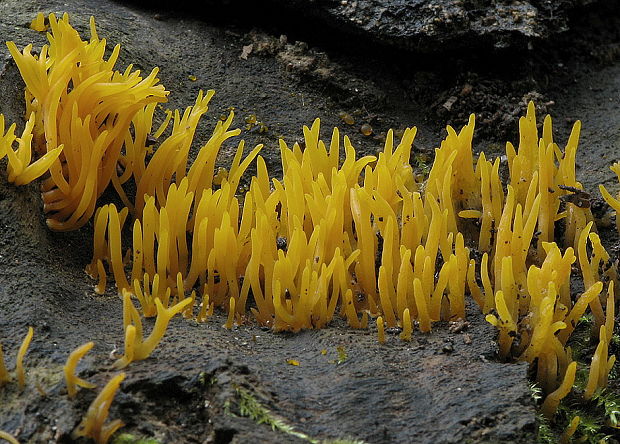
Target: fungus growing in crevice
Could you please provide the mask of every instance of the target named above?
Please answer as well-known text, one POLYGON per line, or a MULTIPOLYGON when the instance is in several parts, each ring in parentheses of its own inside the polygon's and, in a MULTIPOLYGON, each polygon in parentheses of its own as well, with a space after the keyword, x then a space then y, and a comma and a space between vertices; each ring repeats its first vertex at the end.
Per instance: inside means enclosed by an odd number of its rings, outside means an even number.
POLYGON ((120 420, 116 419, 105 425, 109 412, 109 410, 115 395, 125 377, 125 373, 120 373, 115 376, 106 384, 98 395, 91 403, 86 414, 71 435, 74 440, 80 437, 92 438, 98 444, 106 444, 112 435, 125 424, 120 420))

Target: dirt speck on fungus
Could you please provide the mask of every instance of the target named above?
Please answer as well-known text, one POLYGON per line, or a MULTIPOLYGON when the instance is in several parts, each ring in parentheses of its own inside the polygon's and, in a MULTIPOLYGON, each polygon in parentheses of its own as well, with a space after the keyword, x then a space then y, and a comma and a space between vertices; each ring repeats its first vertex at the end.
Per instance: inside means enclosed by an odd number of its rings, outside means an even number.
MULTIPOLYGON (((120 68, 132 63, 146 72, 159 65, 161 82, 171 91, 169 107, 190 106, 199 89, 216 89, 215 99, 197 134, 195 149, 220 117, 234 108, 248 146, 265 142, 264 155, 273 174, 279 170, 278 137, 292 143, 302 135, 301 128, 320 116, 325 138, 335 125, 348 134, 361 155, 380 149, 387 130, 419 126, 413 153, 421 167, 442 138, 444 124, 462 125, 471 111, 478 114, 475 147, 489 149, 516 138, 517 120, 529 99, 554 116, 558 140, 564 141, 575 118, 583 121, 577 176, 594 196, 598 182, 617 190, 613 173, 608 168, 620 150, 620 67, 617 56, 617 2, 598 2, 562 10, 562 29, 525 39, 535 46, 527 51, 510 44, 482 64, 476 55, 447 53, 445 45, 419 53, 411 45, 393 46, 358 29, 359 42, 334 44, 299 30, 226 17, 227 2, 207 2, 215 18, 201 20, 194 14, 101 1, 1 1, 0 41, 14 40, 20 48, 31 42, 38 49, 46 39, 26 26, 38 11, 71 14, 73 24, 86 37, 90 14, 96 17, 99 34, 111 44, 121 43, 120 68), (250 114, 263 124, 244 127, 250 114), (365 137, 358 128, 366 123, 373 132, 365 137), (343 111, 356 125, 343 124, 343 111)), ((126 379, 110 408, 110 418, 124 421, 121 433, 179 443, 290 443, 351 438, 369 443, 533 442, 536 434, 535 408, 529 392, 526 364, 497 362, 494 330, 477 310, 469 308, 466 327, 437 323, 429 335, 414 330, 412 342, 401 342, 397 332, 387 331, 385 344, 378 344, 375 323, 366 330, 353 330, 336 321, 326 329, 295 334, 275 333, 251 324, 224 330, 225 317, 218 312, 205 325, 175 317, 163 341, 149 359, 129 365, 126 379)), ((60 375, 69 352, 90 339, 97 345, 78 365, 79 376, 102 387, 115 373, 110 366, 123 347, 122 304, 113 287, 100 297, 93 292, 94 283, 83 271, 91 256, 92 223, 75 233, 52 233, 46 228, 37 184, 16 188, 8 184, 3 174, 0 180, 0 338, 9 370, 29 325, 35 328, 34 339, 25 360, 28 384, 22 393, 13 382, 0 388, 0 429, 14 432, 22 442, 73 442, 70 436, 97 392, 83 389, 70 401, 60 375)), ((0 110, 9 121, 23 125, 23 83, 5 47, 0 50, 0 110)), ((485 28, 506 22, 506 16, 475 19, 485 28)), ((235 148, 230 144, 219 157, 219 165, 229 165, 235 148)), ((325 33, 344 41, 338 30, 330 27, 325 33)), ((529 8, 535 2, 513 2, 529 8)))

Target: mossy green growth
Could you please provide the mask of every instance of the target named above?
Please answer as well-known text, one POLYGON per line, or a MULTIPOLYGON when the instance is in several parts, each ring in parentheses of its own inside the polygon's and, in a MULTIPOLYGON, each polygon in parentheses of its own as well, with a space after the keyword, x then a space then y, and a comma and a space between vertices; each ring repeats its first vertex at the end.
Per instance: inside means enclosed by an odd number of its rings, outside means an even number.
MULTIPOLYGON (((259 424, 266 424, 271 426, 272 430, 281 432, 307 441, 313 444, 365 444, 365 441, 351 439, 347 438, 331 440, 320 440, 298 431, 294 427, 275 415, 255 398, 250 391, 237 386, 236 391, 238 398, 238 408, 239 416, 247 417, 259 424)), ((230 403, 225 404, 225 411, 229 414, 233 414, 230 410, 230 403)))
POLYGON ((543 444, 553 444, 557 442, 557 438, 556 434, 552 430, 549 421, 545 416, 541 414, 537 414, 538 430, 537 438, 537 442, 543 444))
POLYGON ((338 364, 342 364, 346 361, 348 357, 345 348, 342 346, 338 346, 337 349, 338 356, 338 360, 335 362, 338 364))
POLYGON ((137 437, 137 436, 128 433, 124 433, 115 437, 112 444, 161 444, 161 442, 154 438, 137 437))
POLYGON ((430 172, 431 166, 428 161, 430 159, 425 155, 417 154, 412 157, 412 163, 416 169, 418 171, 422 174, 424 178, 427 178, 430 172))

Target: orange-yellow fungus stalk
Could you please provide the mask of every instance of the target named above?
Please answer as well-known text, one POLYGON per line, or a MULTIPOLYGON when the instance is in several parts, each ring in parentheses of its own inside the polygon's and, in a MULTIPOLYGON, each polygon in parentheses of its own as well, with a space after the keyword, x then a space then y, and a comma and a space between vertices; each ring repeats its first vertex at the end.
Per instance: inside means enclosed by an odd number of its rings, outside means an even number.
POLYGON ((382 344, 385 343, 385 328, 383 319, 380 315, 377 319, 377 320, 378 342, 382 344))
POLYGON ((484 299, 484 295, 480 287, 476 281, 476 273, 475 271, 476 267, 476 263, 474 259, 471 259, 468 266, 467 275, 467 285, 469 290, 472 297, 482 311, 484 308, 485 301, 484 299))
POLYGON ((512 226, 513 216, 515 208, 515 195, 514 188, 510 185, 508 185, 508 191, 506 200, 497 229, 495 245, 494 266, 494 270, 495 286, 496 290, 502 288, 502 262, 504 258, 511 255, 512 226))
POLYGON ((76 367, 80 359, 94 347, 94 342, 89 342, 80 346, 71 352, 63 369, 67 387, 68 397, 73 398, 77 393, 77 386, 91 389, 96 387, 96 385, 77 377, 75 374, 76 367))
POLYGON ((571 439, 575 433, 580 423, 580 416, 575 416, 571 421, 565 431, 561 435, 559 440, 559 444, 568 444, 573 441, 571 439))
POLYGON ((136 349, 135 359, 138 360, 146 359, 160 342, 164 335, 167 327, 171 319, 177 314, 183 311, 191 302, 189 298, 179 302, 175 305, 169 308, 164 308, 157 298, 155 302, 157 309, 157 316, 155 324, 151 333, 136 349))
POLYGON ((588 379, 584 393, 584 399, 588 400, 591 399, 597 389, 606 387, 608 375, 615 362, 615 356, 608 358, 608 343, 606 330, 605 326, 601 326, 599 333, 599 343, 593 355, 590 367, 588 379))
POLYGON ((143 360, 149 357, 163 337, 170 321, 175 315, 183 311, 192 302, 191 298, 186 298, 170 308, 165 308, 159 298, 154 299, 157 311, 157 315, 155 323, 150 335, 144 340, 142 325, 139 314, 131 301, 129 292, 123 291, 123 303, 125 338, 125 354, 114 363, 114 367, 120 369, 125 367, 135 360, 143 360))
POLYGON ((355 272, 359 279, 361 285, 369 299, 371 312, 375 308, 371 305, 376 301, 377 292, 375 260, 377 239, 370 223, 370 210, 368 204, 369 198, 362 188, 357 187, 350 190, 350 194, 351 210, 357 235, 357 247, 361 252, 360 259, 355 265, 355 272))
POLYGON ((15 369, 16 376, 20 389, 23 389, 25 386, 25 372, 23 362, 25 355, 27 352, 34 333, 33 327, 29 327, 28 332, 23 341, 17 353, 15 369))
POLYGON ((125 348, 124 355, 119 360, 115 361, 114 366, 115 368, 120 369, 124 368, 132 362, 134 361, 136 344, 136 327, 133 325, 127 325, 125 328, 125 348))
POLYGON ((100 259, 96 259, 96 270, 99 280, 94 289, 97 294, 104 294, 106 289, 107 281, 107 275, 103 263, 100 259))
POLYGON ((606 331, 606 336, 610 341, 614 333, 615 319, 615 299, 614 282, 610 281, 608 285, 608 290, 606 304, 606 319, 605 323, 606 331))
POLYGON ((553 322, 554 304, 557 293, 554 282, 549 282, 546 290, 546 294, 540 302, 539 310, 535 320, 532 337, 529 346, 520 358, 532 363, 534 358, 538 356, 548 345, 547 341, 555 329, 552 326, 553 322))
MULTIPOLYGON (((597 270, 593 269, 593 265, 588 256, 586 246, 589 234, 593 224, 593 222, 589 222, 581 233, 578 242, 578 252, 579 264, 581 269, 585 287, 588 288, 592 286, 596 281, 597 270)), ((604 324, 605 320, 600 298, 593 298, 590 303, 590 307, 593 313, 595 322, 593 330, 598 331, 599 327, 604 324)))
POLYGON ((603 282, 596 282, 583 293, 577 300, 564 320, 566 324, 566 328, 558 333, 558 339, 564 344, 565 344, 577 325, 577 323, 586 310, 588 305, 596 298, 598 299, 603 287, 603 282))
POLYGON ((19 444, 19 441, 12 435, 5 431, 1 430, 0 431, 0 439, 6 440, 9 444, 19 444))
POLYGON ((481 267, 480 273, 485 295, 484 302, 483 313, 489 313, 494 307, 494 294, 493 289, 489 275, 489 257, 487 253, 484 253, 481 262, 481 267))
POLYGON ((30 29, 31 29, 38 32, 43 32, 47 30, 47 27, 45 23, 45 16, 43 12, 39 12, 29 25, 30 29))
POLYGON ((225 323, 224 327, 230 330, 233 326, 234 325, 235 305, 235 299, 232 297, 230 297, 229 302, 229 307, 227 319, 226 323, 225 323))
POLYGON ((410 313, 408 308, 404 310, 402 317, 402 331, 400 335, 401 339, 405 341, 409 341, 411 340, 413 328, 410 313))
POLYGON ((430 332, 431 328, 431 319, 429 314, 428 305, 422 286, 421 279, 415 278, 413 282, 413 291, 417 309, 418 311, 418 315, 419 325, 420 331, 425 333, 430 332))
POLYGON ((395 298, 394 290, 391 283, 387 280, 391 280, 384 265, 379 268, 379 276, 378 280, 379 290, 379 297, 383 314, 385 316, 386 322, 388 327, 395 327, 397 323, 393 305, 393 301, 395 298))
POLYGON ((509 356, 511 346, 517 330, 517 326, 511 313, 506 304, 504 293, 502 290, 498 290, 495 296, 495 305, 499 318, 492 314, 488 314, 486 318, 487 321, 498 328, 500 332, 499 337, 500 358, 505 359, 509 356))
POLYGON ((353 328, 361 328, 361 322, 360 322, 356 311, 354 306, 353 299, 353 294, 351 290, 352 289, 348 289, 344 296, 343 301, 345 308, 346 315, 349 325, 353 328))
POLYGON ((481 223, 478 248, 483 252, 490 252, 492 245, 492 230, 498 225, 501 215, 501 211, 503 203, 503 193, 499 179, 499 159, 496 159, 494 163, 487 161, 484 153, 481 153, 477 164, 477 169, 480 179, 481 207, 482 205, 481 223))
POLYGON ((573 361, 568 367, 562 383, 558 389, 547 395, 541 407, 541 413, 548 418, 553 417, 561 400, 566 397, 572 388, 575 378, 577 363, 573 361))
MULTIPOLYGON (((620 233, 620 217, 617 215, 620 214, 620 191, 615 199, 610 193, 609 193, 605 187, 601 184, 599 187, 601 194, 605 200, 612 208, 616 213, 616 224, 618 232, 620 233)), ((619 182, 620 180, 620 162, 615 162, 610 168, 617 176, 619 182)))
POLYGON ((446 128, 448 135, 441 143, 441 147, 435 150, 435 161, 431 169, 427 183, 428 191, 437 196, 441 196, 441 209, 448 209, 448 232, 456 233, 457 229, 456 222, 456 212, 470 208, 478 208, 481 203, 480 192, 480 180, 475 174, 473 161, 472 142, 475 123, 475 116, 471 114, 468 123, 458 134, 450 125, 446 128))
POLYGON ((90 405, 88 411, 72 434, 72 439, 77 439, 80 437, 92 438, 97 444, 106 444, 114 433, 125 424, 119 419, 114 420, 105 425, 109 412, 109 410, 115 395, 125 377, 125 373, 119 373, 108 382, 90 405))
POLYGON ((8 181, 17 185, 24 185, 29 183, 40 177, 46 173, 62 152, 63 146, 61 145, 32 162, 32 150, 33 130, 35 123, 35 113, 31 113, 21 137, 17 138, 14 133, 15 129, 15 124, 11 125, 6 134, 4 132, 4 116, 0 114, 0 158, 6 155, 8 159, 7 165, 8 181), (17 150, 14 151, 12 145, 17 142, 17 150))
POLYGON ((4 355, 3 353, 2 346, 0 343, 0 387, 6 383, 10 382, 11 378, 6 366, 4 359, 4 355))

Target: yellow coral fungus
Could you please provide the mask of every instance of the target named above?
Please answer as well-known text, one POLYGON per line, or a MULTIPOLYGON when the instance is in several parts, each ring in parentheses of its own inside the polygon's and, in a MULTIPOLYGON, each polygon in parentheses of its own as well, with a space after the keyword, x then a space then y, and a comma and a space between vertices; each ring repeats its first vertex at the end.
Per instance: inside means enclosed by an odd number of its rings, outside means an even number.
POLYGON ((33 112, 26 124, 21 137, 17 138, 14 133, 15 129, 15 124, 11 125, 5 135, 4 130, 4 116, 0 114, 0 158, 6 155, 8 159, 7 171, 8 175, 8 181, 17 185, 25 185, 40 177, 46 173, 62 152, 63 146, 61 145, 49 151, 37 160, 32 163, 32 150, 31 145, 33 137, 33 130, 35 122, 35 113, 33 112), (15 152, 12 147, 15 142, 18 146, 15 152))
POLYGON ((229 300, 229 307, 227 320, 225 324, 225 328, 229 329, 233 329, 232 328, 234 324, 235 304, 235 300, 232 296, 229 300))
POLYGON ((545 399, 541 407, 541 413, 550 419, 555 413, 560 402, 570 391, 574 382, 577 364, 576 362, 572 362, 568 367, 562 383, 558 389, 548 395, 545 399))
MULTIPOLYGON (((613 197, 602 184, 598 186, 601 194, 610 207, 616 212, 616 224, 618 232, 620 232, 620 217, 618 216, 620 213, 620 193, 618 193, 618 199, 613 197)), ((615 162, 610 168, 617 176, 620 182, 620 162, 615 162)))
POLYGON ((410 341, 411 340, 413 328, 412 325, 409 309, 408 308, 404 310, 402 318, 403 318, 403 322, 402 331, 400 336, 402 340, 406 341, 410 341))
POLYGON ((377 319, 378 343, 385 343, 385 330, 383 318, 380 315, 377 319))
POLYGON ((588 380, 584 393, 584 399, 590 399, 596 389, 607 387, 608 376, 616 360, 615 354, 608 358, 609 346, 613 332, 615 320, 615 301, 614 286, 613 281, 609 283, 606 311, 607 309, 605 324, 600 326, 599 335, 599 343, 593 355, 588 380))
POLYGON ((5 383, 10 382, 11 378, 6 366, 4 359, 4 355, 3 353, 2 346, 0 343, 0 386, 4 385, 5 383))
POLYGON ((517 330, 517 326, 512 315, 507 307, 503 291, 499 290, 495 295, 496 307, 499 317, 499 318, 494 315, 490 314, 486 316, 486 320, 498 328, 500 332, 499 340, 500 350, 500 356, 505 359, 509 355, 514 336, 516 335, 517 330))
POLYGON ((562 434, 559 440, 559 444, 567 444, 571 442, 571 439, 580 423, 580 416, 575 416, 571 421, 566 429, 562 434))
POLYGON ((159 298, 154 299, 157 311, 157 315, 154 326, 149 336, 143 340, 143 333, 142 324, 139 314, 133 305, 128 291, 123 290, 123 304, 125 339, 125 353, 123 357, 114 362, 114 367, 120 369, 125 367, 135 360, 143 360, 149 357, 163 337, 170 321, 175 315, 181 312, 191 303, 191 299, 188 298, 169 308, 165 308, 159 298))
MULTIPOLYGON (((177 312, 204 323, 217 305, 228 311, 226 327, 245 320, 248 308, 259 324, 278 330, 296 331, 326 326, 338 314, 353 328, 366 328, 369 316, 376 318, 379 343, 385 342, 385 327, 402 326, 401 340, 410 341, 415 323, 422 332, 429 332, 436 321, 464 318, 468 292, 499 331, 500 357, 529 362, 547 396, 542 408, 550 416, 573 383, 576 367, 567 344, 579 318, 591 307, 599 342, 590 370, 586 398, 605 385, 615 357, 608 357, 615 313, 614 280, 618 278, 594 226, 586 193, 576 177, 575 160, 581 125, 576 122, 563 152, 554 141, 551 117, 545 117, 540 135, 532 102, 519 122, 519 146, 505 145, 509 176, 505 191, 500 176, 501 158, 490 159, 482 152, 475 163, 472 148, 475 116, 459 132, 450 126, 438 149, 427 181, 421 184, 410 163, 416 128, 407 128, 398 142, 392 130, 387 133, 383 149, 377 155, 358 158, 350 139, 334 128, 328 142, 321 140, 319 119, 303 129, 303 143, 279 143, 283 177, 271 179, 259 145, 246 154, 244 141, 239 142, 230 166, 215 173, 216 158, 224 143, 241 132, 232 126, 234 113, 220 119, 192 162, 189 155, 199 123, 215 92, 199 92, 193 104, 184 110, 166 111, 162 124, 153 128, 158 103, 165 101, 168 93, 158 82, 156 69, 144 78, 130 66, 122 73, 114 70, 119 46, 104 60, 106 41, 99 39, 92 19, 90 41, 83 41, 64 15, 60 21, 51 13, 49 43, 35 56, 30 45, 20 52, 12 42, 8 45, 26 84, 26 127, 20 138, 0 120, 0 156, 8 156, 8 180, 20 185, 47 174, 42 186, 49 227, 65 231, 83 226, 94 213, 93 258, 86 271, 97 281, 96 293, 104 293, 109 273, 123 297, 125 352, 114 364, 117 369, 149 356, 162 338, 170 320, 177 312), (571 267, 578 258, 586 290, 576 300, 571 295, 571 267), (121 209, 111 204, 95 209, 98 198, 110 182, 125 206, 121 209), (157 317, 150 337, 143 339, 142 317, 157 317), (241 177, 254 161, 257 173, 240 191, 241 177), (565 219, 564 241, 556 245, 556 221, 565 219), (130 239, 125 239, 124 222, 132 215, 130 239), (599 297, 609 280, 606 305, 599 297), (197 296, 203 300, 195 311, 197 296)), ((103 426, 113 396, 124 376, 119 374, 102 390, 76 434, 105 442, 120 425, 118 420, 103 426)), ((65 367, 69 394, 87 383, 74 376, 75 364, 89 348, 87 343, 73 352, 65 367)), ((620 202, 601 187, 601 194, 619 212, 620 202)), ((0 384, 9 378, 0 358, 0 384)), ((46 25, 41 13, 32 24, 36 29, 46 25)), ((620 162, 611 168, 620 178, 620 162)))
POLYGON ((83 41, 70 23, 66 13, 60 20, 50 13, 49 45, 44 45, 38 56, 32 55, 32 45, 27 45, 21 53, 13 42, 6 43, 26 83, 27 115, 33 114, 35 150, 44 154, 45 163, 53 159, 49 168, 50 176, 43 184, 44 210, 49 213, 48 224, 54 230, 71 230, 84 225, 94 213, 97 198, 105 189, 115 173, 123 144, 133 117, 141 109, 150 103, 165 101, 168 93, 158 82, 156 68, 145 79, 130 66, 124 73, 113 70, 120 48, 117 44, 107 61, 103 57, 107 41, 98 39, 93 18, 90 25, 91 41, 83 41), (59 148, 65 146, 60 155, 59 148))
POLYGON ((125 377, 125 373, 119 373, 108 382, 90 405, 88 410, 81 422, 73 432, 71 437, 75 439, 82 437, 92 438, 98 444, 106 444, 112 435, 125 424, 122 421, 117 419, 105 425, 109 412, 109 410, 115 395, 125 377))
POLYGON ((25 385, 25 372, 23 362, 25 356, 27 352, 34 333, 33 327, 29 327, 27 334, 24 339, 18 351, 16 359, 15 370, 16 376, 20 389, 23 389, 25 385))
MULTIPOLYGON (((595 260, 589 260, 587 253, 586 245, 593 223, 590 221, 580 234, 578 245, 578 252, 579 264, 581 269, 584 282, 584 286, 589 287, 593 285, 598 279, 598 264, 595 265, 595 260)), ((605 320, 600 298, 593 298, 590 303, 590 306, 594 316, 595 322, 594 330, 598 331, 599 327, 603 324, 605 320)))
POLYGON ((76 376, 75 373, 76 367, 80 359, 94 347, 94 342, 89 342, 80 346, 71 352, 63 369, 69 397, 72 398, 77 394, 77 386, 91 389, 97 386, 76 376))
POLYGON ((12 435, 5 431, 1 430, 0 431, 0 439, 6 440, 9 444, 19 444, 18 440, 12 435))
POLYGON ((448 231, 456 233, 457 229, 455 213, 463 209, 480 207, 480 178, 475 174, 472 156, 472 142, 475 123, 475 117, 471 114, 468 124, 457 134, 453 128, 448 125, 447 130, 448 135, 442 143, 440 148, 436 149, 435 160, 431 169, 427 183, 427 191, 436 196, 440 196, 441 209, 448 209, 448 231))
POLYGON ((47 26, 45 23, 45 15, 41 12, 39 12, 30 24, 30 28, 38 32, 43 32, 47 30, 47 26))
POLYGON ((563 330, 559 332, 558 337, 561 342, 565 344, 576 326, 579 319, 584 313, 593 299, 598 298, 603 288, 602 282, 597 282, 589 288, 578 298, 565 319, 567 327, 563 330))

